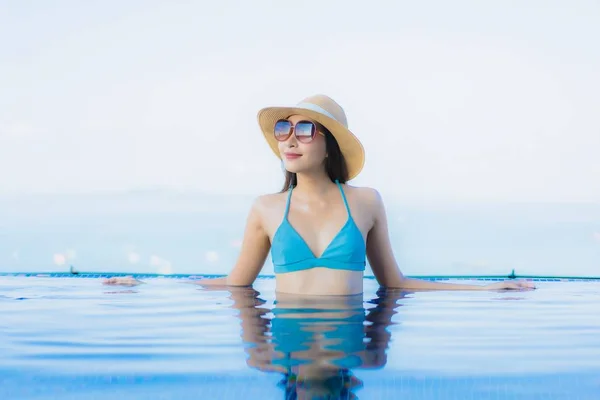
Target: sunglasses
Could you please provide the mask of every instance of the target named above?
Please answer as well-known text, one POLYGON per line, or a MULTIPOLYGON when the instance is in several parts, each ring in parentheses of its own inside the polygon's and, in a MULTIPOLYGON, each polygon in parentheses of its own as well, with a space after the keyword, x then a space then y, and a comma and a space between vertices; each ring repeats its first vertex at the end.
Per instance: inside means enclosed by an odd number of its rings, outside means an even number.
POLYGON ((293 133, 298 141, 302 143, 308 143, 312 141, 316 135, 318 133, 324 136, 322 132, 318 130, 318 125, 311 121, 300 121, 293 125, 290 121, 281 119, 277 121, 274 127, 274 135, 276 140, 282 142, 286 141, 293 133))

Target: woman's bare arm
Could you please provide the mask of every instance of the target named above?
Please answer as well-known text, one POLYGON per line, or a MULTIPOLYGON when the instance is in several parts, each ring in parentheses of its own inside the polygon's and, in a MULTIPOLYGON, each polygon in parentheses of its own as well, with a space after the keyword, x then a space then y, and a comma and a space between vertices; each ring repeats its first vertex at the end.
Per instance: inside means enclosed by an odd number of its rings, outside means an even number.
POLYGON ((371 189, 365 194, 368 198, 367 202, 373 213, 373 225, 367 237, 367 256, 374 274, 379 284, 386 287, 393 288, 416 290, 484 290, 507 289, 530 289, 536 287, 529 281, 505 281, 487 285, 480 285, 445 283, 405 277, 399 268, 393 253, 389 237, 387 217, 382 198, 376 190, 371 189))

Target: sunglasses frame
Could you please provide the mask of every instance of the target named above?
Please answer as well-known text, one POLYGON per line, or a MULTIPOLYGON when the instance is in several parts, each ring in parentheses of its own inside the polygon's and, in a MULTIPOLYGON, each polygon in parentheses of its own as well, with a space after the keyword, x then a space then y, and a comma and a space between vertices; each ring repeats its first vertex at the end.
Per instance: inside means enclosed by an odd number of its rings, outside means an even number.
POLYGON ((294 124, 290 121, 286 119, 280 119, 275 122, 273 129, 273 134, 275 138, 278 142, 284 142, 288 140, 291 136, 296 134, 296 125, 303 123, 308 123, 312 124, 315 128, 315 134, 311 136, 308 141, 301 139, 296 136, 296 140, 301 143, 306 144, 312 142, 317 134, 324 136, 326 135, 321 131, 322 125, 317 122, 309 120, 301 120, 294 124), (275 126, 280 122, 286 122, 290 124, 290 129, 287 135, 277 136, 275 132, 275 126))

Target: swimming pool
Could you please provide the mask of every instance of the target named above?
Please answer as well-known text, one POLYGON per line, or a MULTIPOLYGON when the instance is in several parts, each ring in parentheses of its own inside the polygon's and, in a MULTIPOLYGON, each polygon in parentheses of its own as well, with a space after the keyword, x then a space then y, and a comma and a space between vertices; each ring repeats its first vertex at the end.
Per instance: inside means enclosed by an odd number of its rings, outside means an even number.
POLYGON ((342 392, 342 398, 379 399, 399 398, 420 399, 597 399, 600 392, 600 282, 537 282, 538 290, 527 292, 378 292, 375 280, 365 279, 365 296, 342 299, 292 299, 274 295, 274 279, 258 279, 253 290, 207 290, 169 278, 146 279, 147 284, 132 288, 103 286, 97 278, 69 278, 0 276, 0 399, 98 399, 115 398, 142 399, 285 399, 309 390, 342 392), (313 380, 298 384, 293 371, 299 366, 313 380))

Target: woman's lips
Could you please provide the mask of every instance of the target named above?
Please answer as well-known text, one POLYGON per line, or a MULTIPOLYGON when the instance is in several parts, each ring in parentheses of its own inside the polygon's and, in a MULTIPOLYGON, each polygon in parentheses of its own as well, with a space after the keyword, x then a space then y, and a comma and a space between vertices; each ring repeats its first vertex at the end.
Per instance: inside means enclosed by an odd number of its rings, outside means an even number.
POLYGON ((284 153, 284 156, 289 160, 297 159, 297 158, 301 157, 301 154, 291 153, 284 153))

